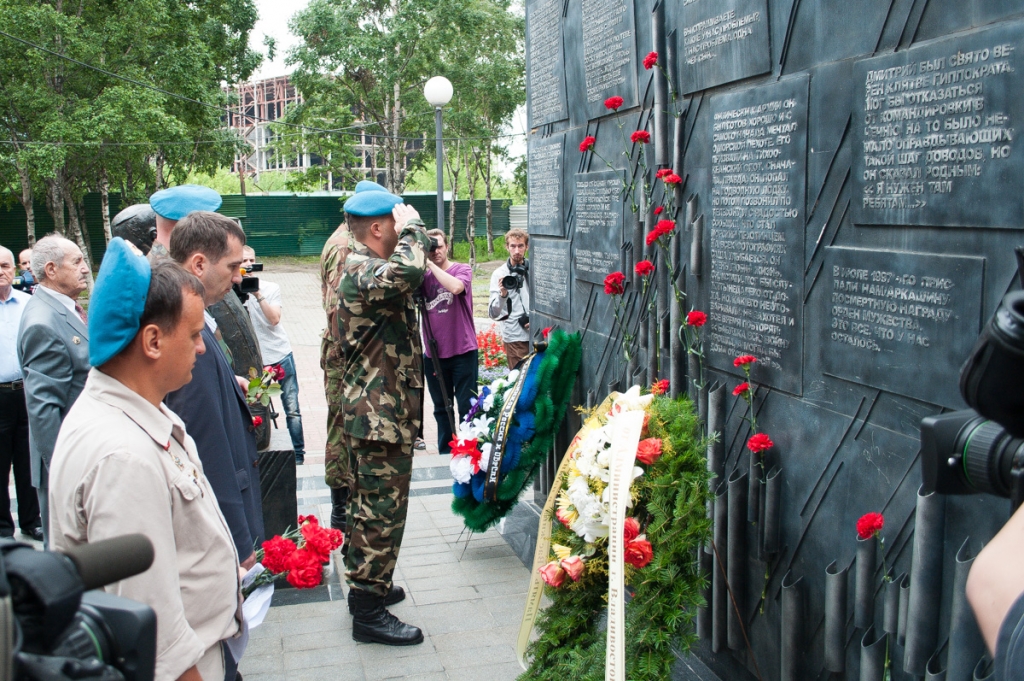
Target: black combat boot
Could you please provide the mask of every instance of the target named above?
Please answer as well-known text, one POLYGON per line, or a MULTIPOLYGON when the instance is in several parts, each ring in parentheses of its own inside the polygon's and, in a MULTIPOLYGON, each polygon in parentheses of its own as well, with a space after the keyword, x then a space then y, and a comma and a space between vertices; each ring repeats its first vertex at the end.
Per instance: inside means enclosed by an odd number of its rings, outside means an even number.
MULTIPOLYGON (((384 606, 390 606, 396 604, 404 600, 406 596, 404 589, 399 585, 392 583, 388 594, 384 599, 384 606)), ((352 598, 349 598, 349 614, 354 614, 352 598)))
POLYGON ((367 591, 353 588, 349 590, 348 601, 353 613, 353 640, 360 642, 375 643, 398 646, 419 644, 425 640, 420 629, 402 622, 385 608, 384 598, 367 591))
POLYGON ((331 495, 332 509, 330 523, 331 528, 346 532, 346 520, 349 491, 348 487, 331 488, 331 495))

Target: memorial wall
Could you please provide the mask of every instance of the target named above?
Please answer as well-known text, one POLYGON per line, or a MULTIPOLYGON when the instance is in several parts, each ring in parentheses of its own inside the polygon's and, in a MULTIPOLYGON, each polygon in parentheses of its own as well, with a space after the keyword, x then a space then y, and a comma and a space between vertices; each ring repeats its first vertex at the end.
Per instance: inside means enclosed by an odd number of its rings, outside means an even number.
MULTIPOLYGON (((582 332, 584 356, 575 400, 594 405, 610 391, 669 378, 673 395, 688 394, 704 413, 718 413, 720 440, 708 453, 723 497, 750 486, 741 553, 726 552, 741 622, 727 622, 711 554, 695 556, 709 572, 708 608, 695 619, 700 641, 676 666, 677 679, 873 679, 887 641, 892 679, 916 679, 948 669, 953 676, 986 678, 984 649, 964 608, 963 579, 972 559, 1008 517, 1009 501, 993 497, 921 495, 920 418, 965 406, 958 389, 959 368, 1004 294, 1021 286, 1015 247, 1024 245, 1024 158, 1015 141, 1024 110, 1024 5, 1004 0, 527 0, 528 166, 533 329, 555 326, 582 332), (775 442, 762 469, 751 462, 746 404, 732 391, 745 377, 732 360, 742 354, 757 357, 751 373, 757 426, 775 442), (675 332, 690 310, 703 310, 704 383, 675 332), (885 515, 884 544, 869 566, 855 522, 868 511, 885 515), (627 274, 627 317, 619 326, 602 283, 613 270, 627 274), (633 268, 643 258, 655 263, 654 286, 643 287, 633 268), (673 227, 660 248, 646 238, 667 219, 673 227), (739 623, 750 642, 733 635, 739 623), (676 306, 673 285, 685 298, 676 306)), ((561 445, 579 423, 573 415, 561 445)))

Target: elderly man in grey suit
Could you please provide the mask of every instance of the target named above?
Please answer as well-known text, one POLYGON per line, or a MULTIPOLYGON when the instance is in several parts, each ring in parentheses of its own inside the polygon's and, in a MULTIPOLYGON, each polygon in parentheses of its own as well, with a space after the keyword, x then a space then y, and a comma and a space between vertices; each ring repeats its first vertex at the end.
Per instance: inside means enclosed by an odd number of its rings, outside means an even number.
POLYGON ((48 471, 61 423, 82 390, 90 368, 88 330, 85 313, 77 301, 79 295, 88 288, 91 273, 79 247, 69 240, 52 235, 39 240, 33 250, 32 268, 39 285, 23 312, 18 338, 18 358, 22 368, 29 426, 32 483, 37 490, 44 533, 48 533, 49 521, 48 496, 48 471))

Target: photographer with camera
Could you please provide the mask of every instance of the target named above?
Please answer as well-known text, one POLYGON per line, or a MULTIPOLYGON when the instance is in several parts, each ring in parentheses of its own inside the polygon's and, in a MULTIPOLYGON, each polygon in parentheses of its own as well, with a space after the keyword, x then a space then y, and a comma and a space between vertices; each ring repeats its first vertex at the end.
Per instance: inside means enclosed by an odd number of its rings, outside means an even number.
POLYGON ((65 551, 129 533, 145 534, 153 544, 155 560, 149 570, 106 587, 108 592, 145 603, 157 613, 155 680, 220 681, 225 675, 224 640, 239 634, 239 559, 229 529, 192 440, 180 418, 163 403, 164 396, 190 382, 196 357, 211 349, 204 347, 204 287, 200 280, 169 259, 159 259, 152 265, 119 238, 114 238, 104 257, 90 303, 90 360, 92 365, 83 392, 64 420, 53 456, 50 475, 51 540, 55 549, 65 551))
POLYGON ((529 241, 528 233, 519 228, 512 228, 505 235, 505 242, 509 255, 508 261, 494 271, 490 280, 488 314, 491 319, 502 322, 501 331, 509 369, 515 368, 529 353, 530 304, 529 283, 529 262, 525 257, 529 241))
POLYGON ((1024 681, 1024 575, 1019 568, 1024 560, 1024 393, 1019 389, 1024 370, 1024 291, 1007 294, 982 332, 960 373, 960 393, 970 409, 929 416, 921 421, 921 459, 924 491, 952 495, 984 493, 1010 499, 1014 514, 972 562, 965 589, 982 636, 995 662, 993 678, 1003 681, 1024 681))
POLYGON ((424 365, 428 388, 434 405, 433 414, 437 425, 439 454, 451 454, 452 424, 448 417, 448 411, 453 393, 460 418, 470 410, 470 399, 476 394, 478 373, 478 347, 473 316, 472 285, 472 269, 466 264, 454 262, 448 259, 449 249, 443 229, 432 229, 426 233, 437 243, 432 245, 427 260, 428 269, 420 290, 424 299, 423 307, 425 314, 423 327, 425 356, 424 365), (440 381, 431 354, 436 345, 441 374, 440 381))

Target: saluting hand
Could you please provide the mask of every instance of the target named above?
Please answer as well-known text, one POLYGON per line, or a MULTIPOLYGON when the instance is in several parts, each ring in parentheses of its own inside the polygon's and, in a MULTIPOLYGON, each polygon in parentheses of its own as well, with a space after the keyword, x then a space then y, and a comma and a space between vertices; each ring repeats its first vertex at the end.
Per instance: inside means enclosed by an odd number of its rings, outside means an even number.
POLYGON ((418 211, 410 205, 404 204, 398 204, 393 207, 392 213, 395 220, 395 228, 397 233, 400 233, 407 223, 411 220, 420 218, 418 211))

